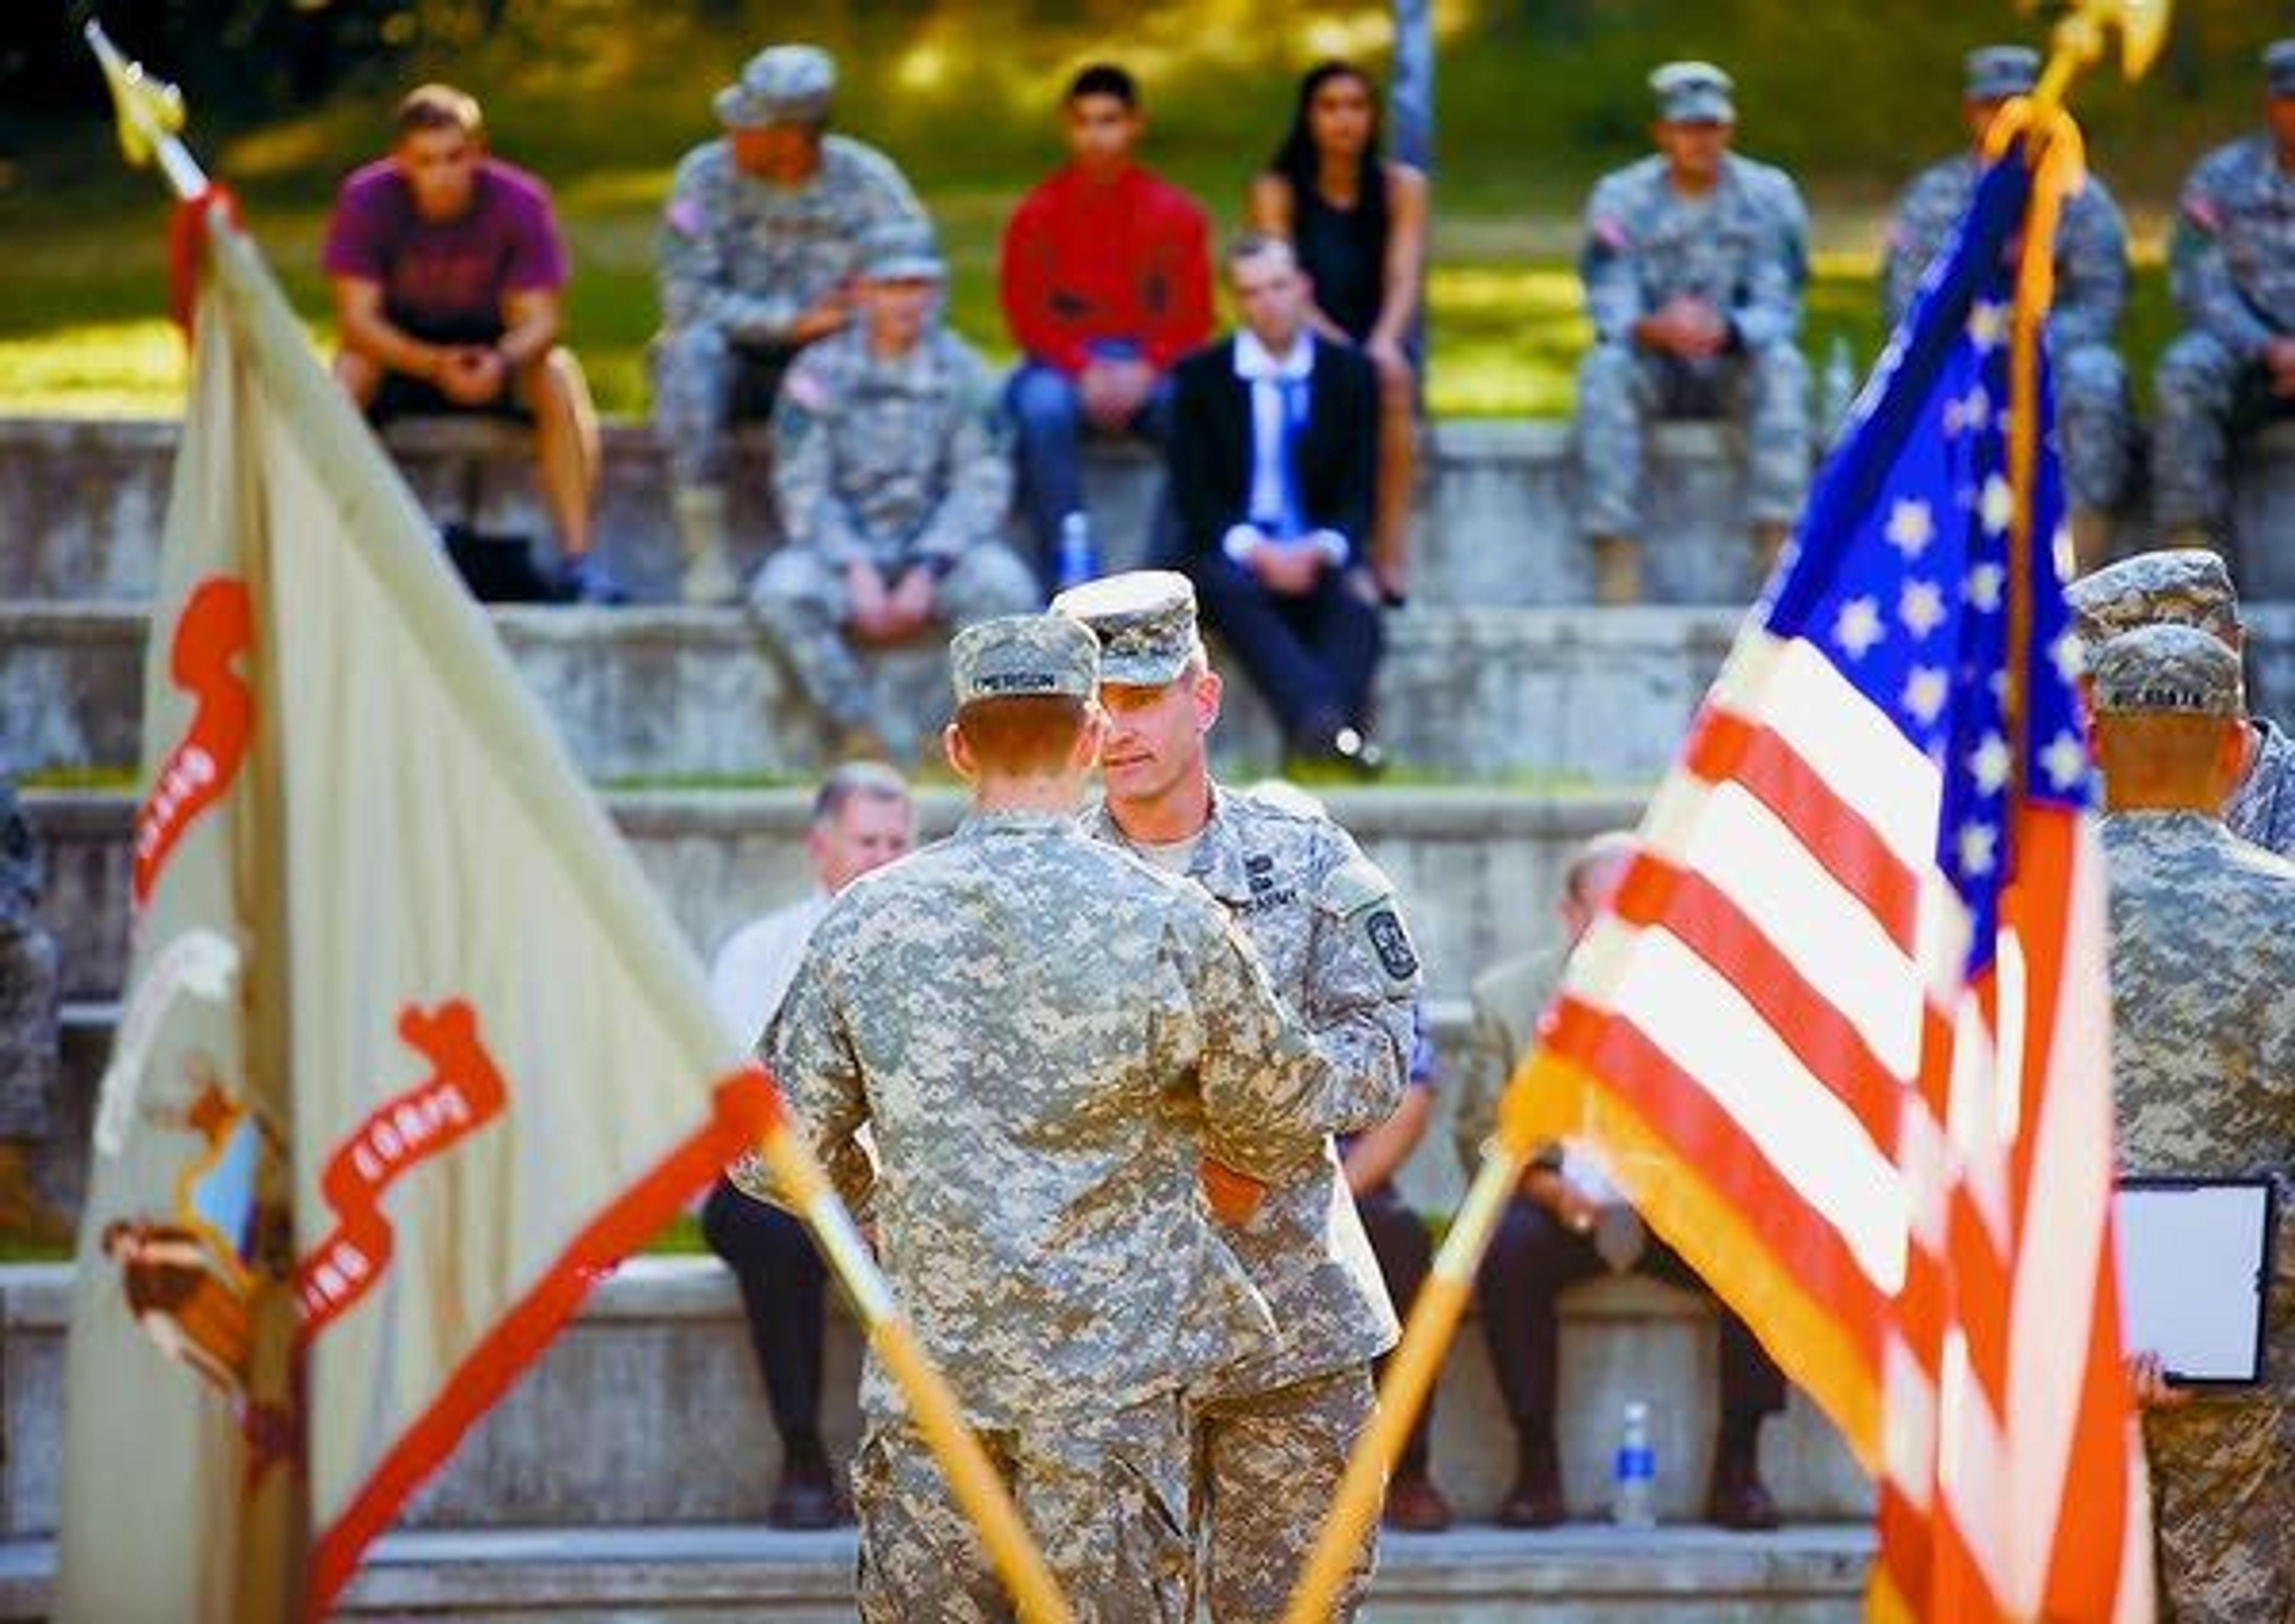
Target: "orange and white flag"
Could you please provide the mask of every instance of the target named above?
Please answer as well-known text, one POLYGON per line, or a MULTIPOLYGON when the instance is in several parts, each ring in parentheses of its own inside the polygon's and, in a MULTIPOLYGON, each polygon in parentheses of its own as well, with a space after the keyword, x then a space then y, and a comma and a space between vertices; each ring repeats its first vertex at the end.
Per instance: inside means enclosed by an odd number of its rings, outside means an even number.
POLYGON ((440 563, 427 523, 356 415, 320 367, 250 243, 224 223, 211 227, 195 330, 195 376, 172 497, 145 682, 146 795, 134 832, 134 959, 113 1061, 102 1087, 69 1342, 59 1612, 90 1621, 317 1617, 331 1610, 368 1543, 579 1305, 591 1282, 658 1229, 721 1164, 753 1143, 771 1092, 721 1032, 697 965, 475 608, 440 563))

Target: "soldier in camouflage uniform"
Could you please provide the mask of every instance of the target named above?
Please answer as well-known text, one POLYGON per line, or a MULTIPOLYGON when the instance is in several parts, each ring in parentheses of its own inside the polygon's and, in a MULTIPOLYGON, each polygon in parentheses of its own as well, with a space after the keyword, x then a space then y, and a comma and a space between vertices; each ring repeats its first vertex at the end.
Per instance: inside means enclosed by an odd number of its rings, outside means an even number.
POLYGON ((2109 876, 2118 1142, 2126 1175, 2271 1177, 2279 1198, 2273 1278, 2266 1296, 2265 1384, 2201 1393, 2164 1389, 2156 1370, 2137 1372, 2157 1522, 2160 1588, 2166 1615, 2187 1624, 2285 1624, 2295 1620, 2295 866, 2232 836, 2217 815, 2239 758, 2242 703, 2238 660, 2220 641, 2193 627, 2159 624, 2110 641, 2090 662, 2095 727, 2110 810, 2101 825, 2109 876))
POLYGON ((2217 149, 2201 160, 2185 184, 2170 256, 2171 291, 2193 328, 2172 343, 2158 364, 2152 469, 2155 510, 2164 535, 2177 543, 2205 545, 2218 535, 2228 510, 2229 445, 2234 433, 2295 408, 2295 211, 2288 204, 2289 168, 2295 167, 2295 37, 2276 42, 2265 52, 2266 130, 2217 149))
MULTIPOLYGON (((2228 570, 2220 556, 2201 549, 2171 549, 2133 556, 2071 583, 2067 592, 2078 636, 2091 657, 2109 639, 2144 624, 2169 624, 2194 626, 2215 635, 2237 655, 2244 651, 2244 631, 2228 570)), ((2240 773, 2223 817, 2233 833, 2283 857, 2295 859, 2295 739, 2268 717, 2249 716, 2240 773)))
MULTIPOLYGON (((1103 645, 1101 701, 1110 716, 1101 762, 1107 799, 1088 822, 1098 837, 1199 884, 1249 935, 1281 997, 1310 1030, 1329 1080, 1327 1115, 1297 1119, 1319 1144, 1312 1175, 1273 1192, 1233 1244, 1278 1318, 1279 1346, 1198 1389, 1197 1485, 1206 1604, 1218 1624, 1279 1619, 1373 1407, 1372 1359, 1391 1348, 1399 1330, 1369 1243, 1346 1190, 1330 1135, 1366 1130, 1390 1118, 1401 1102, 1412 1043, 1412 1008, 1420 972, 1388 879, 1331 820, 1213 783, 1204 741, 1217 717, 1221 683, 1205 661, 1191 583, 1178 573, 1147 570, 1104 579, 1059 594, 1053 608, 1093 627, 1103 645)), ((1376 1543, 1367 1538, 1341 1615, 1351 1617, 1369 1579, 1376 1543)))
POLYGON ((28 1187, 10 1189, 29 1178, 26 1155, 49 1133, 59 1032, 59 967, 56 945, 37 915, 41 885, 37 856, 10 777, 0 771, 0 1193, 12 1208, 35 1200, 28 1187))
MULTIPOLYGON (((2127 494, 2135 446, 2135 428, 2126 371, 2113 341, 2127 296, 2129 273, 2126 229, 2119 207, 2100 178, 2090 173, 2082 190, 2066 201, 2058 228, 2054 257, 2055 289, 2046 329, 2059 445, 2072 508, 2072 538, 2080 569, 2096 568, 2108 555, 2111 515, 2127 494)), ((1899 199, 1883 249, 1883 318, 1891 327, 1903 318, 1924 273, 1962 217, 1973 194, 1984 135, 2004 102, 2032 91, 2041 66, 2038 53, 2021 45, 1991 45, 1970 51, 1964 61, 1963 117, 1975 146, 1923 170, 1899 199)))
POLYGON ((871 147, 825 131, 836 73, 830 57, 810 45, 780 45, 760 52, 715 99, 715 110, 727 134, 687 153, 678 166, 658 241, 657 256, 664 325, 653 349, 655 426, 669 466, 674 516, 686 561, 684 596, 691 602, 730 602, 740 592, 725 555, 729 428, 735 419, 765 415, 782 371, 801 347, 843 330, 850 318, 850 285, 863 234, 874 224, 924 219, 919 203, 895 166, 871 147))
MULTIPOLYGON (((1278 1186, 1317 1164, 1332 1081, 1308 1034, 1286 1014, 1248 944, 1203 893, 1089 836, 1075 816, 1101 737, 1097 644, 1074 621, 1039 615, 979 623, 955 637, 950 760, 974 785, 974 811, 953 836, 852 883, 830 907, 762 1048, 845 1200, 873 1215, 885 1268, 927 1351, 946 1373, 1082 1620, 1180 1623, 1191 1616, 1187 1391, 1270 1342, 1273 1320, 1213 1216, 1246 1217, 1231 1193, 1245 1178, 1278 1186), (878 1167, 856 1137, 868 1127, 878 1167)), ((866 1428, 854 1468, 862 1617, 873 1621, 1009 1618, 1009 1603, 874 1358, 862 1382, 866 1428)))
POLYGON ((916 744, 904 719, 877 715, 857 644, 884 647, 910 641, 933 625, 952 627, 1038 607, 1034 572, 1000 539, 1013 483, 993 380, 974 351, 938 321, 945 268, 920 224, 877 227, 865 246, 855 323, 801 354, 788 369, 773 416, 773 487, 786 543, 761 569, 751 591, 751 609, 813 701, 845 731, 844 755, 862 754, 886 733, 900 733, 896 753, 912 756, 916 744))
POLYGON ((1580 270, 1597 342, 1580 364, 1578 438, 1583 483, 1581 526, 1594 549, 1600 600, 1614 604, 1638 600, 1644 423, 1653 417, 1733 416, 1744 421, 1748 440, 1755 565, 1766 574, 1798 512, 1807 485, 1810 442, 1807 365, 1796 345, 1806 273, 1807 212, 1794 183, 1783 171, 1728 151, 1736 123, 1729 76, 1705 62, 1670 62, 1651 76, 1660 110, 1653 131, 1660 152, 1603 177, 1589 202, 1580 270))

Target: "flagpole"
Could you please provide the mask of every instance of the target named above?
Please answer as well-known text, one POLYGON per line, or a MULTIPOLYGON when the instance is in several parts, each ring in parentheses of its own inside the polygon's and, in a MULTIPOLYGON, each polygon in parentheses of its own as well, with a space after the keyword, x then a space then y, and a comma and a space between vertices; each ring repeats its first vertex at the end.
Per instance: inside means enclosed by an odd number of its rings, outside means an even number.
MULTIPOLYGON (((822 1245, 824 1253, 865 1319, 872 1342, 911 1406, 917 1425, 946 1473, 959 1504, 973 1522, 998 1571, 1029 1624, 1065 1624, 1073 1616, 1006 1489, 965 1422, 956 1396, 923 1349, 815 1157, 792 1128, 777 1086, 760 1073, 758 1080, 770 1092, 771 1106, 759 1149, 822 1245)), ((195 205, 213 192, 209 178, 178 137, 186 118, 181 93, 124 57, 94 20, 83 29, 112 95, 123 154, 135 167, 156 163, 180 200, 195 205)), ((259 265, 251 244, 233 236, 225 240, 251 265, 259 265)))

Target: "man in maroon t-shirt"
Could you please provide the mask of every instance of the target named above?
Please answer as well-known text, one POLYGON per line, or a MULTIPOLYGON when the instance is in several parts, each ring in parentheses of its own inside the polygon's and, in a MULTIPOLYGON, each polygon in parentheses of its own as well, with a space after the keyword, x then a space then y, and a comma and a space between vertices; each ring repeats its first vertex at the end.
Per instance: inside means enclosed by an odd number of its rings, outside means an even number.
POLYGON ((568 265, 547 188, 533 175, 488 156, 479 104, 461 91, 434 83, 413 90, 400 102, 392 153, 352 173, 339 192, 322 260, 333 287, 341 346, 334 372, 353 398, 378 421, 394 413, 478 412, 531 417, 543 487, 568 567, 586 600, 603 600, 611 592, 591 557, 592 509, 599 458, 595 415, 581 366, 559 339, 568 265))
POLYGON ((1011 216, 1003 238, 1000 290, 1009 326, 1025 357, 1008 386, 1025 505, 1036 536, 1047 586, 1061 590, 1097 573, 1097 556, 1083 504, 1079 443, 1083 429, 1162 437, 1169 411, 1169 369, 1181 355, 1209 340, 1213 320, 1208 217, 1195 200, 1135 161, 1134 152, 1145 128, 1136 83, 1121 67, 1099 62, 1078 72, 1064 98, 1064 132, 1071 160, 1033 191, 1011 216))

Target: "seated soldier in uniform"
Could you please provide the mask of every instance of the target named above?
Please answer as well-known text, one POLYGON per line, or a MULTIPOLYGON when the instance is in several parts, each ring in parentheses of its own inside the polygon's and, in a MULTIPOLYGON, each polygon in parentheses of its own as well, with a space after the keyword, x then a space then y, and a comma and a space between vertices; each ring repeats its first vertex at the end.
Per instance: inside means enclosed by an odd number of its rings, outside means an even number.
POLYGON ((537 178, 488 154, 481 110, 475 99, 450 86, 432 83, 414 89, 400 102, 391 154, 353 172, 340 189, 325 239, 322 263, 332 283, 341 346, 333 370, 348 394, 378 422, 396 413, 478 412, 522 416, 533 421, 542 487, 570 583, 587 601, 610 601, 616 593, 592 550, 592 506, 600 460, 595 414, 580 363, 559 341, 568 266, 547 188, 537 178))
POLYGON ((760 570, 750 594, 753 613, 805 691, 841 732, 844 755, 915 754, 917 717, 879 715, 858 650, 885 648, 1038 606, 1034 575, 1000 538, 1012 484, 992 379, 976 353, 938 320, 946 272, 927 227, 902 223, 875 229, 863 245, 853 325, 807 348, 789 367, 774 414, 773 489, 786 543, 760 570))
POLYGON ((1805 493, 1809 462, 1808 368, 1797 347, 1806 272, 1806 208, 1785 172, 1734 153, 1735 115, 1730 77, 1707 62, 1673 62, 1651 75, 1659 113, 1652 133, 1659 152, 1603 177, 1589 200, 1580 273, 1597 341, 1580 365, 1578 430, 1583 485, 1581 527, 1593 551, 1599 600, 1621 604, 1639 600, 1645 424, 1654 418, 1728 415, 1743 421, 1749 444, 1749 502, 1755 567, 1765 575, 1779 552, 1805 493))
MULTIPOLYGON (((1548 1146, 1524 1171, 1485 1257, 1479 1293, 1493 1370, 1517 1433, 1519 1471, 1498 1514, 1502 1526, 1536 1529, 1558 1524, 1567 1516, 1555 1430, 1560 1342, 1556 1302, 1564 1286, 1605 1274, 1638 1271, 1695 1289, 1698 1278, 1669 1246, 1649 1236, 1639 1217, 1582 1147, 1548 1146)), ((1597 836, 1581 846, 1567 869, 1560 911, 1565 934, 1559 947, 1501 963, 1476 979, 1474 1039, 1454 1120, 1458 1151, 1470 1175, 1478 1168, 1507 1084, 1533 1041, 1538 1022, 1561 978, 1567 957, 1622 880, 1635 853, 1634 836, 1621 829, 1597 836)), ((1758 1469, 1759 1432, 1765 1416, 1784 1408, 1784 1375, 1743 1321, 1724 1308, 1719 1326, 1720 1422, 1707 1506, 1709 1521, 1736 1531, 1775 1528, 1779 1515, 1758 1469)))

